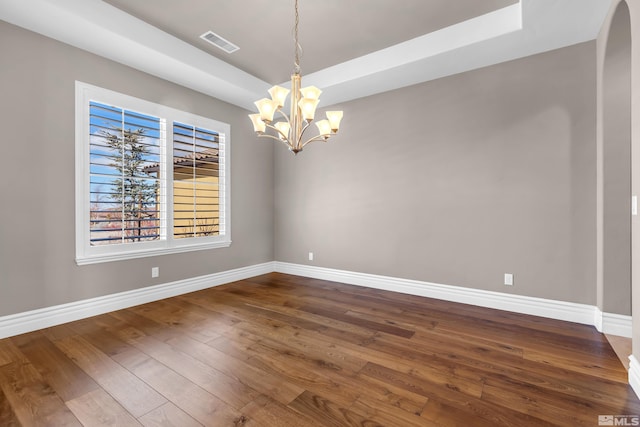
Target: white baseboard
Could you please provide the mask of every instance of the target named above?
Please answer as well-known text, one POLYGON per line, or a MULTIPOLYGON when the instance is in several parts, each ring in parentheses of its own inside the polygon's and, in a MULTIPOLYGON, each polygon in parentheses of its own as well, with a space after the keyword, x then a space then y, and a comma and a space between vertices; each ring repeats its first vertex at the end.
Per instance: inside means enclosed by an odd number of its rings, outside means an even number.
POLYGON ((49 307, 2 317, 0 317, 0 339, 57 325, 101 314, 204 289, 272 272, 274 271, 274 262, 269 262, 262 264, 254 265, 193 278, 143 288, 125 292, 49 307))
POLYGON ((596 312, 594 322, 594 324, 599 332, 607 334, 630 338, 632 337, 632 317, 627 315, 622 315, 610 313, 603 313, 596 307, 596 312))
POLYGON ((595 307, 594 314, 594 319, 593 324, 599 332, 603 333, 603 314, 599 309, 598 307, 595 307))
POLYGON ((276 271, 284 273, 415 295, 538 316, 596 326, 600 332, 631 338, 631 316, 603 313, 596 307, 588 305, 460 287, 406 279, 282 262, 268 262, 260 264, 178 281, 41 309, 0 317, 0 338, 11 336, 142 304, 276 271))
POLYGON ((629 356, 630 361, 629 370, 629 383, 634 391, 637 397, 640 397, 640 364, 634 355, 629 356))
POLYGON ((495 292, 427 282, 384 276, 289 263, 275 262, 275 269, 279 272, 373 288, 432 298, 521 313, 590 325, 595 325, 597 307, 589 305, 495 292))

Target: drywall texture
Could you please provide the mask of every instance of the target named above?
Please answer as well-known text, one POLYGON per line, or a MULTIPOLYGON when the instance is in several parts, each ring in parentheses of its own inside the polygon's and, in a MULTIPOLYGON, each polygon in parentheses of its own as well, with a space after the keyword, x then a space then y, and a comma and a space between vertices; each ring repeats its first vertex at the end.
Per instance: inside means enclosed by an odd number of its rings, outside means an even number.
POLYGON ((0 21, 0 119, 3 166, 0 170, 0 194, 2 198, 0 214, 0 316, 217 272, 273 260, 273 146, 257 143, 242 109, 0 21), (222 121, 231 124, 231 202, 232 246, 227 248, 77 267, 74 260, 74 196, 74 84, 76 80, 92 84, 222 121), (160 278, 150 279, 152 266, 160 266, 160 278))
POLYGON ((326 144, 311 145, 295 158, 285 150, 277 149, 275 157, 275 254, 278 261, 305 264, 595 305, 595 143, 596 95, 595 42, 590 42, 346 103, 339 106, 346 111, 340 134, 326 144), (514 273, 514 287, 503 285, 503 273, 514 273), (308 261, 308 251, 314 251, 315 261, 308 261))

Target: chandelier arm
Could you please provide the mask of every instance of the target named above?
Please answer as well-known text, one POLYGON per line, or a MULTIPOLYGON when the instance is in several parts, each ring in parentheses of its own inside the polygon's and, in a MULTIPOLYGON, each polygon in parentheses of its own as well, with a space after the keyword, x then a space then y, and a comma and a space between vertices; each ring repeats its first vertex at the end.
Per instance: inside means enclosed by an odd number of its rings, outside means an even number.
POLYGON ((268 134, 260 134, 256 136, 259 137, 265 137, 273 139, 286 145, 287 147, 292 148, 288 140, 282 140, 281 138, 268 134))
POLYGON ((303 120, 303 124, 304 123, 298 139, 301 140, 302 140, 302 137, 307 129, 310 125, 310 122, 308 122, 305 120, 303 120))
POLYGON ((283 116, 289 125, 291 125, 290 119, 289 118, 286 113, 285 114, 281 107, 276 110, 283 116))
MULTIPOLYGON (((303 120, 303 126, 299 133, 299 135, 295 135, 294 137, 296 141, 295 140, 295 145, 300 147, 301 150, 306 144, 306 143, 299 145, 302 140, 304 134, 307 129, 310 125, 310 123, 305 120, 303 120)), ((309 142, 311 141, 307 141, 307 143, 309 142)))
POLYGON ((275 139, 283 140, 282 139, 283 137, 285 141, 288 141, 289 139, 288 135, 286 135, 276 127, 272 125, 265 123, 265 126, 273 130, 282 136, 282 138, 266 134, 262 134, 265 136, 269 136, 275 139))
POLYGON ((330 136, 331 135, 325 134, 327 135, 318 135, 311 138, 305 142, 303 143, 301 148, 303 148, 308 144, 315 141, 327 141, 330 136))

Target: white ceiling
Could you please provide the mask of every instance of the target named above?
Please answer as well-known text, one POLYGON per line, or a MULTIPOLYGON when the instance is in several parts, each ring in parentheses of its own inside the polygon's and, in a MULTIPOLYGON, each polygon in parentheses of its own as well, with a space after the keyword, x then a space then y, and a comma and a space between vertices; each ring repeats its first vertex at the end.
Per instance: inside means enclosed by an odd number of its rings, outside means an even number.
MULTIPOLYGON (((304 50, 301 62, 304 85, 314 84, 322 89, 321 106, 326 106, 537 53, 595 39, 610 5, 610 0, 439 0, 300 0, 300 41, 304 50)), ((266 90, 273 84, 286 84, 293 65, 293 0, 181 0, 0 0, 0 19, 95 53, 253 111, 253 101, 266 96, 266 90), (212 30, 240 47, 239 51, 228 55, 198 38, 207 30, 212 30)))

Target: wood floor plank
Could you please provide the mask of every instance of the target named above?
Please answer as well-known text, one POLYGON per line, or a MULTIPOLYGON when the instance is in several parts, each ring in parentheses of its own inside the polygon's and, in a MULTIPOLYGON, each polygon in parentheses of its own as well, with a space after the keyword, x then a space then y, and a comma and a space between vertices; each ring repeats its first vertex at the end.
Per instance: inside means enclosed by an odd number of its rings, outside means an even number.
POLYGON ((148 318, 160 324, 175 328, 185 333, 202 342, 206 342, 211 340, 220 336, 219 331, 218 324, 211 315, 209 318, 202 314, 198 313, 196 309, 185 308, 167 301, 159 301, 131 308, 131 311, 148 318))
POLYGON ((63 336, 65 335, 51 341, 56 341, 65 338, 69 336, 100 332, 112 328, 123 327, 129 324, 119 319, 108 313, 72 322, 65 325, 71 332, 69 335, 63 336))
MULTIPOLYGON (((193 425, 208 425, 215 426, 219 422, 239 419, 240 415, 236 413, 230 413, 223 403, 197 386, 160 363, 154 361, 146 354, 122 340, 113 334, 127 326, 114 317, 110 318, 101 318, 102 328, 82 328, 86 332, 81 336, 105 354, 109 354, 114 360, 144 381, 153 386, 155 390, 162 394, 170 401, 140 417, 137 421, 146 426, 167 426, 186 427, 193 425), (201 422, 195 421, 198 416, 201 422)), ((129 337, 141 336, 139 331, 129 337)))
POLYGON ((126 367, 190 416, 205 426, 242 426, 247 422, 246 417, 226 404, 224 402, 162 364, 148 357, 143 362, 137 361, 126 367))
POLYGON ((510 426, 514 425, 529 426, 537 426, 552 425, 544 420, 513 410, 508 406, 494 406, 481 399, 471 399, 466 395, 454 389, 439 386, 423 379, 419 379, 409 374, 398 372, 379 365, 370 364, 362 370, 361 374, 370 376, 406 389, 418 394, 424 395, 430 399, 439 400, 461 410, 467 411, 472 415, 472 419, 478 417, 493 423, 498 426, 510 426))
POLYGON ((597 406, 601 408, 600 410, 609 413, 640 414, 640 405, 638 401, 620 400, 611 405, 609 399, 597 400, 592 400, 557 391, 551 391, 516 378, 500 377, 502 378, 490 377, 485 381, 482 399, 489 399, 489 396, 504 398, 509 395, 519 397, 518 402, 527 402, 521 407, 531 413, 528 404, 535 403, 535 408, 540 408, 547 413, 559 412, 570 413, 576 409, 576 418, 585 417, 584 421, 588 424, 594 420, 593 408, 597 406), (496 390, 500 391, 499 396, 496 396, 496 390))
POLYGON ((496 352, 503 353, 508 356, 514 358, 522 359, 524 354, 524 349, 521 347, 517 347, 501 341, 486 339, 480 336, 476 336, 460 335, 448 332, 444 332, 436 327, 427 331, 417 331, 411 340, 411 342, 429 344, 438 343, 444 346, 457 346, 456 348, 461 350, 465 348, 478 355, 483 357, 492 358, 496 352))
POLYGON ((82 334, 81 338, 85 340, 90 344, 103 353, 108 355, 114 361, 119 364, 124 368, 130 371, 129 367, 134 366, 138 363, 144 363, 149 357, 144 353, 121 339, 109 330, 105 330, 99 333, 90 333, 82 334))
POLYGON ((246 425, 248 427, 322 427, 326 425, 322 418, 310 418, 288 407, 265 396, 261 396, 248 404, 243 410, 249 420, 246 425))
POLYGON ((71 400, 65 403, 83 425, 99 427, 99 426, 140 427, 141 425, 138 421, 107 393, 102 389, 97 389, 71 400))
MULTIPOLYGON (((113 324, 113 329, 107 330, 97 335, 93 332, 82 336, 104 352, 111 354, 114 360, 152 386, 157 391, 194 418, 199 420, 206 425, 215 425, 210 421, 206 421, 218 412, 224 415, 224 419, 236 419, 238 415, 220 399, 213 394, 207 392, 202 387, 214 390, 219 394, 224 395, 224 399, 232 401, 239 399, 236 405, 240 406, 251 396, 256 396, 255 392, 240 382, 232 385, 233 394, 226 395, 227 386, 223 383, 215 383, 219 379, 224 379, 226 384, 229 380, 219 375, 210 378, 211 370, 205 369, 205 373, 198 372, 204 365, 191 363, 197 359, 174 359, 174 350, 170 345, 154 339, 131 327, 125 327, 121 324, 113 324), (161 363, 152 358, 142 350, 145 349, 179 370, 186 370, 197 378, 195 383, 161 363), (164 378, 153 378, 153 368, 164 374, 164 378), (176 389, 172 389, 170 385, 162 379, 168 378, 176 384, 176 389), (187 400, 191 395, 199 398, 194 401, 187 400), (249 391, 245 396, 242 391, 249 391), (183 393, 175 392, 182 389, 183 393), (145 365, 152 367, 144 369, 145 365), (155 363, 151 365, 150 359, 155 363)), ((150 422, 156 417, 151 417, 145 422, 150 422)))
POLYGON ((10 402, 6 397, 1 387, 0 389, 0 426, 9 427, 17 427, 21 426, 21 425, 14 411, 10 402))
POLYGON ((141 424, 146 427, 199 427, 203 426, 171 402, 169 402, 164 405, 139 418, 141 424))
POLYGON ((437 426, 437 424, 429 422, 414 413, 410 413, 402 410, 396 407, 384 405, 380 401, 361 396, 352 406, 347 409, 374 423, 385 426, 401 425, 404 427, 414 427, 437 426))
MULTIPOLYGON (((348 307, 339 308, 334 304, 327 305, 323 307, 319 304, 300 304, 295 306, 297 310, 314 314, 319 316, 337 321, 359 326, 369 330, 382 332, 407 338, 411 337, 415 331, 384 322, 380 322, 349 315, 348 311, 348 307)), ((248 292, 243 289, 238 290, 228 291, 235 295, 239 295, 250 301, 259 294, 262 300, 277 302, 279 298, 275 294, 271 299, 265 298, 265 294, 264 290, 260 289, 253 292, 248 292)))
MULTIPOLYGON (((427 339, 417 342, 391 342, 382 338, 378 338, 367 345, 368 348, 376 349, 394 355, 398 358, 406 358, 431 365, 440 361, 446 361, 441 369, 446 370, 453 356, 457 373, 465 372, 465 367, 475 371, 479 375, 487 377, 496 376, 511 376, 525 379, 530 383, 552 391, 557 391, 565 393, 592 401, 598 401, 603 399, 618 398, 626 399, 627 392, 609 379, 590 375, 600 371, 593 369, 580 369, 581 372, 573 371, 573 376, 568 377, 565 367, 555 367, 545 363, 536 363, 532 361, 500 352, 484 351, 477 351, 477 347, 461 343, 457 340, 435 339, 431 343, 427 339)), ((378 361, 377 363, 391 367, 388 363, 378 361)), ((399 366, 396 370, 407 371, 403 367, 399 366)), ((622 371, 617 371, 616 376, 622 375, 622 371)), ((582 360, 583 365, 589 363, 582 360)))
POLYGON ((52 342, 66 337, 71 336, 77 333, 70 328, 69 329, 69 324, 64 324, 42 329, 40 332, 52 342))
POLYGON ((568 352, 538 351, 526 349, 523 355, 525 359, 539 363, 546 364, 577 372, 585 373, 618 382, 623 383, 627 382, 628 376, 625 371, 620 370, 620 362, 614 359, 609 355, 602 357, 594 357, 582 358, 575 354, 572 355, 568 352))
POLYGON ((11 339, 0 340, 0 367, 20 360, 24 357, 19 350, 15 345, 11 339))
POLYGON ((621 362, 625 367, 628 372, 630 362, 629 358, 632 354, 632 339, 630 338, 606 334, 606 337, 614 351, 618 356, 621 362))
POLYGON ((60 398, 39 374, 37 370, 26 360, 22 360, 0 367, 0 386, 16 417, 23 426, 81 426, 80 422, 69 410, 60 398))
POLYGON ((227 355, 211 346, 201 343, 186 336, 171 338, 167 343, 175 349, 185 353, 231 377, 265 395, 269 396, 273 399, 285 405, 289 403, 305 390, 294 384, 287 382, 283 378, 261 370, 243 361, 227 355))
POLYGON ((403 328, 385 323, 372 321, 361 317, 352 316, 347 312, 343 312, 333 309, 324 309, 311 305, 302 305, 299 309, 303 311, 327 318, 355 325, 360 326, 373 331, 381 332, 405 338, 411 338, 416 331, 403 328))
POLYGON ((38 332, 17 336, 12 339, 24 355, 38 371, 44 379, 64 401, 71 400, 95 390, 99 389, 99 385, 42 334, 38 332))
POLYGON ((306 391, 295 399, 289 406, 302 414, 304 414, 311 418, 322 420, 324 425, 329 426, 341 427, 346 426, 358 426, 383 427, 383 425, 369 419, 357 413, 343 407, 333 402, 329 399, 306 391))
POLYGON ((491 421, 475 415, 472 409, 468 409, 463 406, 447 404, 435 398, 431 398, 424 407, 420 418, 441 427, 468 427, 471 419, 473 427, 495 427, 499 425, 495 421, 491 421))
POLYGON ((464 341, 441 336, 436 334, 432 335, 421 335, 412 339, 402 341, 389 339, 385 337, 378 337, 366 344, 368 348, 376 349, 406 358, 423 359, 429 359, 433 356, 437 356, 443 359, 448 359, 450 355, 454 354, 459 357, 462 356, 471 359, 491 360, 497 363, 506 363, 515 364, 520 362, 523 358, 520 354, 495 350, 491 347, 479 346, 472 342, 464 341))
POLYGON ((192 303, 187 300, 179 297, 170 300, 171 304, 189 312, 202 316, 206 318, 207 326, 208 327, 220 334, 225 330, 232 327, 242 320, 237 319, 192 303))
POLYGON ((336 340, 319 340, 323 335, 318 333, 287 324, 268 319, 263 322, 257 323, 241 322, 236 326, 236 330, 244 331, 256 336, 264 337, 276 342, 279 342, 298 351, 310 354, 316 354, 320 356, 320 360, 323 360, 330 364, 334 364, 351 371, 356 372, 366 365, 367 360, 356 355, 341 345, 342 343, 336 340))
POLYGON ((73 336, 56 341, 56 345, 69 357, 73 360, 107 392, 111 395, 136 418, 149 412, 165 403, 166 399, 152 388, 126 370, 83 338, 77 336, 73 336))
MULTIPOLYGON (((399 293, 391 293, 387 291, 376 289, 366 289, 366 295, 363 296, 363 288, 359 286, 338 284, 337 288, 333 283, 320 280, 308 284, 321 289, 339 291, 339 298, 344 301, 343 294, 350 294, 356 298, 364 298, 368 301, 381 303, 381 309, 385 307, 391 312, 402 313, 402 319, 406 315, 428 311, 449 312, 467 319, 474 318, 488 320, 498 320, 506 324, 528 327, 532 327, 537 330, 558 333, 566 336, 593 339, 599 339, 599 335, 593 328, 580 324, 552 319, 544 318, 466 304, 434 299, 399 293)), ((281 280, 285 280, 289 283, 295 283, 298 279, 294 276, 283 275, 281 280)), ((329 294, 334 296, 335 292, 329 294)))
POLYGON ((241 298, 230 298, 214 301, 200 297, 197 299, 190 297, 189 301, 198 304, 215 309, 217 311, 224 312, 232 316, 262 322, 270 319, 278 321, 305 329, 319 331, 328 336, 341 340, 361 343, 366 342, 374 336, 376 332, 359 326, 338 321, 321 316, 315 316, 310 313, 310 316, 304 317, 297 315, 285 314, 277 310, 270 309, 269 307, 261 307, 255 304, 255 301, 248 300, 241 298))
POLYGON ((249 362, 261 366, 270 366, 280 370, 280 373, 289 375, 293 372, 297 373, 296 380, 298 385, 322 395, 330 395, 336 402, 348 406, 363 392, 357 384, 346 379, 353 378, 354 373, 342 368, 338 365, 326 361, 319 355, 306 354, 268 340, 263 340, 253 346, 248 350, 254 354, 249 362), (312 382, 301 380, 311 378, 311 376, 317 377, 312 382))
POLYGON ((471 396, 480 397, 482 390, 484 376, 482 372, 461 366, 454 362, 428 354, 424 354, 411 348, 412 344, 408 342, 405 347, 389 341, 383 341, 385 338, 377 338, 374 343, 367 346, 373 348, 383 351, 395 356, 403 361, 403 364, 394 364, 393 369, 421 378, 450 389, 456 390, 471 396))
POLYGON ((282 377, 286 380, 306 390, 310 390, 322 395, 330 395, 339 403, 346 406, 351 405, 360 393, 358 389, 347 382, 336 380, 326 368, 320 371, 304 361, 288 355, 289 350, 285 347, 275 350, 263 345, 259 342, 251 341, 242 345, 238 345, 239 338, 219 339, 212 343, 215 347, 233 357, 240 357, 244 354, 248 363, 259 369, 282 377))
POLYGON ((319 343, 314 339, 315 334, 310 334, 305 329, 301 330, 290 325, 268 320, 262 323, 253 323, 243 322, 237 325, 235 329, 255 337, 256 344, 260 343, 275 348, 281 347, 286 348, 289 356, 317 365, 318 367, 351 372, 356 372, 366 365, 366 360, 355 356, 341 349, 338 340, 331 344, 319 343))
MULTIPOLYGON (((174 328, 171 328, 139 314, 131 310, 127 309, 111 313, 108 315, 125 324, 134 326, 136 330, 141 331, 144 335, 153 336, 163 341, 174 336, 178 333, 182 333, 174 328)), ((121 330, 122 328, 116 324, 111 326, 121 330)))
POLYGON ((558 396, 546 395, 536 392, 533 387, 524 385, 517 386, 513 386, 508 389, 504 389, 494 383, 487 383, 482 398, 483 401, 490 402, 502 407, 508 407, 515 411, 532 416, 540 420, 559 425, 593 426, 597 420, 597 415, 585 410, 588 409, 581 405, 575 406, 568 402, 561 400, 549 401, 552 399, 558 399, 558 396), (562 405, 566 408, 564 410, 556 405, 562 405), (567 406, 571 408, 569 411, 566 410, 567 406))
POLYGON ((481 320, 476 318, 473 323, 467 319, 461 318, 443 319, 451 313, 439 314, 437 329, 445 333, 472 336, 480 335, 495 341, 500 341, 511 346, 540 351, 565 351, 569 353, 582 354, 606 353, 607 358, 612 350, 609 344, 601 339, 584 339, 543 331, 506 324, 493 320, 481 320))
POLYGON ((395 411, 400 410, 409 414, 419 416, 422 412, 429 399, 424 396, 411 391, 369 376, 357 374, 354 378, 349 379, 359 386, 362 392, 356 401, 365 406, 372 402, 376 402, 375 409, 386 408, 395 411))
POLYGON ((199 386, 237 410, 243 407, 260 394, 241 382, 194 358, 173 348, 172 346, 148 336, 142 336, 136 339, 127 342, 195 384, 199 386))

